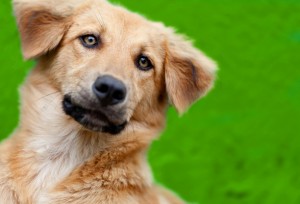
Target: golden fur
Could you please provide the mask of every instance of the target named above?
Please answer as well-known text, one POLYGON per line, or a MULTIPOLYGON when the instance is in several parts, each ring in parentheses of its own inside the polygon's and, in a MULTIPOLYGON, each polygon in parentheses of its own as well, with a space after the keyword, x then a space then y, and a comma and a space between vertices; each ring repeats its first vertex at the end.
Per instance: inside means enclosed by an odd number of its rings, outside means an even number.
POLYGON ((132 204, 139 203, 146 204, 185 203, 172 193, 155 185, 147 163, 146 152, 152 140, 156 138, 164 127, 166 110, 169 104, 173 105, 181 114, 195 101, 204 95, 212 87, 216 65, 184 38, 162 24, 151 22, 136 14, 102 0, 70 0, 66 1, 50 0, 14 0, 14 7, 21 38, 24 58, 37 60, 36 66, 29 75, 21 90, 21 116, 19 126, 13 135, 0 145, 0 203, 11 204, 101 203, 110 204, 117 203, 132 204), (104 74, 113 76, 123 82, 128 90, 128 96, 124 104, 116 107, 112 115, 113 121, 117 123, 124 119, 128 121, 126 128, 117 136, 86 129, 70 117, 65 114, 62 108, 62 101, 65 94, 69 93, 80 103, 92 94, 89 88, 97 77, 104 74), (101 44, 98 49, 89 50, 81 45, 78 36, 94 33, 101 34, 101 44), (134 60, 140 53, 145 53, 153 60, 155 69, 145 72, 135 68, 134 60), (122 117, 114 117, 121 109, 124 113, 122 117), (86 96, 77 95, 84 91, 86 96))

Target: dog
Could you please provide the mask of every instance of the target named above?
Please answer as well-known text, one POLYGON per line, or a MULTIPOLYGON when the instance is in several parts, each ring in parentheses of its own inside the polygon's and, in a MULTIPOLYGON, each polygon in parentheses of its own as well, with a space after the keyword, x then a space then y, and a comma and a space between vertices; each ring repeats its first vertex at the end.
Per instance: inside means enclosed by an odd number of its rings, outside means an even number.
POLYGON ((158 136, 165 126, 166 111, 171 104, 180 114, 184 113, 193 103, 202 97, 213 87, 217 64, 196 48, 186 38, 160 23, 150 21, 138 14, 133 13, 118 5, 114 5, 105 0, 14 0, 13 5, 22 44, 23 58, 36 60, 36 66, 30 73, 21 89, 20 123, 14 134, 0 145, 0 204, 7 204, 115 204, 177 204, 185 202, 175 194, 155 184, 145 155, 151 143, 158 136))

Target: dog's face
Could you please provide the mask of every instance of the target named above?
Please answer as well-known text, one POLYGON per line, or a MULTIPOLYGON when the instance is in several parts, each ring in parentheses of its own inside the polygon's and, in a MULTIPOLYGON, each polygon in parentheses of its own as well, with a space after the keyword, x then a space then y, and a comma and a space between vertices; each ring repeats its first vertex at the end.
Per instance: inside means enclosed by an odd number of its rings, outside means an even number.
POLYGON ((163 43, 158 28, 138 16, 129 13, 119 8, 114 7, 106 3, 97 2, 94 8, 83 8, 83 13, 78 15, 74 15, 71 24, 62 40, 59 48, 55 54, 54 63, 58 66, 51 66, 52 71, 50 75, 54 77, 64 96, 63 106, 66 113, 71 116, 80 123, 91 130, 108 132, 112 134, 118 133, 124 129, 126 124, 131 120, 139 103, 144 106, 147 102, 157 106, 164 102, 163 96, 158 95, 163 92, 162 77, 162 73, 164 57, 164 53, 161 49, 163 43))
POLYGON ((150 127, 155 125, 165 113, 169 101, 178 109, 181 113, 197 99, 205 94, 212 84, 214 78, 215 64, 206 57, 189 43, 169 29, 158 23, 150 22, 138 15, 129 12, 120 7, 114 6, 103 0, 94 0, 88 1, 72 0, 68 3, 62 3, 58 6, 50 3, 43 3, 33 0, 15 0, 15 9, 22 40, 24 57, 29 59, 34 58, 39 60, 52 83, 60 91, 62 98, 62 108, 64 112, 89 130, 118 134, 131 122, 145 123, 150 127))

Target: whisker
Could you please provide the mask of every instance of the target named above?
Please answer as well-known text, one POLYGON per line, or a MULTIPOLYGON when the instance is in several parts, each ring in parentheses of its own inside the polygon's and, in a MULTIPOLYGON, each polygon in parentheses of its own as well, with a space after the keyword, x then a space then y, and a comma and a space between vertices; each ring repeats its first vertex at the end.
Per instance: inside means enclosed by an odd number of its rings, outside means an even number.
POLYGON ((55 94, 59 94, 61 92, 58 91, 45 95, 38 99, 36 100, 38 101, 47 97, 51 96, 55 94))

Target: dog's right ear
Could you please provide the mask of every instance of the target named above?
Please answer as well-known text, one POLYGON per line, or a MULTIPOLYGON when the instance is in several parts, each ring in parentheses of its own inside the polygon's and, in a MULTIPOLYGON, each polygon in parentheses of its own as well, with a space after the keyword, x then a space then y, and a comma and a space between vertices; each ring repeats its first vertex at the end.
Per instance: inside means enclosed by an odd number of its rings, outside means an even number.
POLYGON ((65 33, 69 26, 68 18, 66 16, 62 16, 54 12, 53 9, 45 4, 38 3, 38 1, 18 0, 13 1, 14 9, 17 20, 17 22, 21 37, 23 55, 25 59, 35 59, 43 55, 57 47, 61 41, 65 33))

